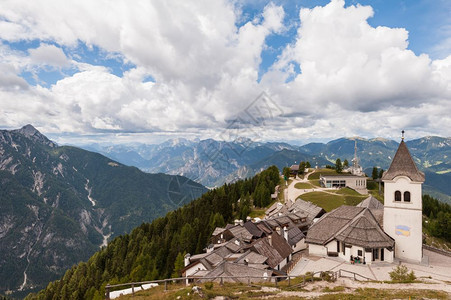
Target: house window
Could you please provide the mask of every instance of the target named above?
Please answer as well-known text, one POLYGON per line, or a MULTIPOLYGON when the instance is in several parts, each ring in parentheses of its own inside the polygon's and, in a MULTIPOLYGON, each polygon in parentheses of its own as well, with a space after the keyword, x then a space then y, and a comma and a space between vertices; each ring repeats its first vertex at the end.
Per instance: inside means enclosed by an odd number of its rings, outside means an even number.
POLYGON ((401 201, 401 192, 400 191, 396 191, 395 194, 395 201, 401 201))
POLYGON ((362 256, 363 254, 362 250, 358 250, 358 256, 362 256))
POLYGON ((404 191, 404 202, 410 202, 410 192, 406 191, 405 193, 404 191))

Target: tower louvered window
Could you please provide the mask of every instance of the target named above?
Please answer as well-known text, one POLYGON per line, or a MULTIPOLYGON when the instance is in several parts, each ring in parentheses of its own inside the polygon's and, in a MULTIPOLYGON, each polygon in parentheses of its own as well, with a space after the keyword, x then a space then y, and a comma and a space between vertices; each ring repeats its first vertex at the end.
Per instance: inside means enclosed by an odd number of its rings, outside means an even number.
POLYGON ((395 201, 401 201, 401 192, 400 191, 396 191, 395 194, 395 201))
POLYGON ((410 192, 406 191, 405 193, 404 191, 404 202, 410 202, 410 195, 411 197, 410 192))

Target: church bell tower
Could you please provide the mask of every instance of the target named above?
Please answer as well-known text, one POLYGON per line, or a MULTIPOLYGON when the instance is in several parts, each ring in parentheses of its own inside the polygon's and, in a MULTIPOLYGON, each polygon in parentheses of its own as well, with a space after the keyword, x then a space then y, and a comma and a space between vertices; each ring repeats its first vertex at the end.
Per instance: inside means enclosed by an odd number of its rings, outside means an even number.
POLYGON ((384 209, 383 230, 395 240, 395 257, 407 261, 420 263, 422 259, 422 184, 425 179, 424 173, 419 171, 404 141, 404 130, 401 142, 389 168, 383 175, 382 180, 384 183, 384 209))

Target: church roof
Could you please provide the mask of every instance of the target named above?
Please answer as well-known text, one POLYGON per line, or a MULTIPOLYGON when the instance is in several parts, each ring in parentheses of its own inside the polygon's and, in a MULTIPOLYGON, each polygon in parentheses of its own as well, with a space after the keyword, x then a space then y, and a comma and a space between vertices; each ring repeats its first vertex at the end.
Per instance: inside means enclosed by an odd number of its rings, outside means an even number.
POLYGON ((341 242, 348 244, 359 246, 367 248, 385 248, 394 246, 394 240, 384 232, 369 209, 366 209, 358 215, 353 221, 340 232, 336 235, 336 239, 341 242))
POLYGON ((385 233, 380 226, 377 220, 370 209, 362 207, 345 206, 345 205, 336 209, 325 215, 309 229, 306 239, 306 243, 325 245, 334 239, 343 242, 347 244, 359 246, 367 248, 385 248, 394 246, 394 240, 385 233))
POLYGON ((358 204, 357 207, 365 207, 371 209, 383 209, 384 207, 384 206, 381 202, 371 195, 370 196, 358 204))
POLYGON ((402 140, 395 155, 391 164, 389 168, 383 175, 382 180, 392 180, 398 176, 406 176, 413 181, 418 182, 424 182, 425 176, 423 172, 419 171, 415 163, 412 158, 408 149, 404 141, 402 140))

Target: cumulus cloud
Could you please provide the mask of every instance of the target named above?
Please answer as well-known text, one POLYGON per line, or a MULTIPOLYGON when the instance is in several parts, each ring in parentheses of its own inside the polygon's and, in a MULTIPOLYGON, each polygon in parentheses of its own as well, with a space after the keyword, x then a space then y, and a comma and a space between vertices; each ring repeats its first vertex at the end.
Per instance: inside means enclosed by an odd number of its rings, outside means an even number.
POLYGON ((48 65, 58 67, 65 67, 69 65, 69 62, 63 50, 59 48, 54 45, 45 44, 41 44, 38 48, 30 49, 28 50, 30 58, 32 63, 39 65, 48 65))
POLYGON ((325 6, 299 10, 300 23, 294 40, 286 46, 269 71, 258 80, 262 52, 270 35, 283 34, 286 30, 284 8, 270 3, 252 20, 242 23, 242 12, 231 2, 225 0, 185 1, 150 1, 131 4, 124 0, 114 2, 81 0, 72 2, 24 1, 3 1, 0 11, 0 39, 9 41, 40 40, 40 46, 25 53, 14 53, 5 46, 0 47, 0 86, 2 103, 0 114, 5 120, 2 125, 17 126, 32 122, 51 132, 91 133, 100 132, 146 132, 217 137, 263 90, 282 108, 283 116, 268 121, 264 127, 249 128, 248 135, 271 140, 278 138, 289 140, 296 139, 334 138, 338 135, 388 136, 401 127, 415 128, 416 133, 450 135, 449 129, 436 125, 432 118, 450 122, 445 112, 451 111, 451 57, 434 61, 426 54, 416 55, 408 49, 408 33, 404 28, 372 27, 366 21, 375 14, 371 6, 345 6, 344 0, 333 0, 325 6), (69 53, 81 44, 98 47, 108 55, 117 55, 135 66, 119 77, 105 66, 95 66, 79 61, 69 53), (50 87, 28 86, 19 74, 37 65, 46 65, 58 68, 69 66, 76 68, 75 74, 63 78, 50 87), (153 77, 156 82, 144 82, 147 75, 153 77))

